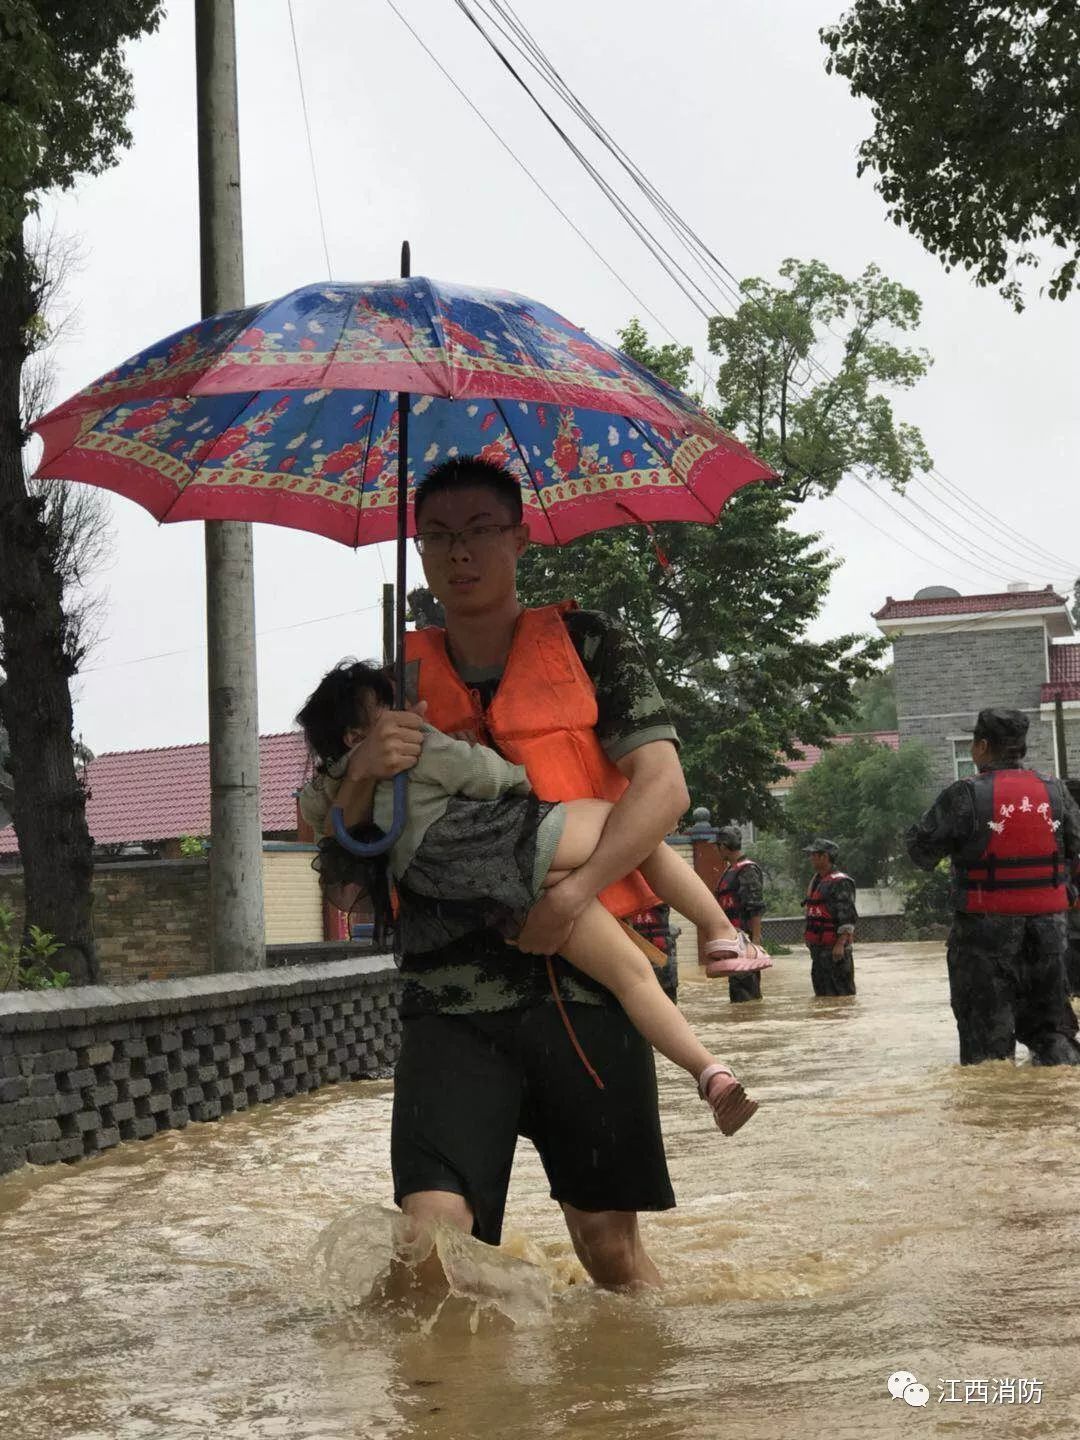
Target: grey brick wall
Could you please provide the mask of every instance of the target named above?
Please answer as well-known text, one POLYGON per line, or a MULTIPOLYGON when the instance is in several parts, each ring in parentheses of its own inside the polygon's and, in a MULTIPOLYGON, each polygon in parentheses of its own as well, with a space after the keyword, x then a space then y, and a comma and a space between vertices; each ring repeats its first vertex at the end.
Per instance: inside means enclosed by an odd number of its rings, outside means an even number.
POLYGON ((901 740, 918 739, 928 746, 934 758, 934 782, 942 786, 954 780, 951 736, 972 725, 979 709, 991 705, 1003 705, 1028 711, 1032 723, 1029 735, 1029 761, 1035 769, 1054 771, 1051 731, 1039 718, 1040 692, 1046 677, 1044 629, 1041 625, 989 630, 959 630, 952 633, 900 635, 893 638, 895 683, 901 740))
POLYGON ((256 1104, 307 1091, 341 1080, 390 1075, 400 1040, 398 972, 381 955, 263 972, 48 992, 17 992, 0 995, 0 1174, 28 1164, 79 1160, 127 1140, 147 1139, 162 1130, 213 1120, 256 1104))

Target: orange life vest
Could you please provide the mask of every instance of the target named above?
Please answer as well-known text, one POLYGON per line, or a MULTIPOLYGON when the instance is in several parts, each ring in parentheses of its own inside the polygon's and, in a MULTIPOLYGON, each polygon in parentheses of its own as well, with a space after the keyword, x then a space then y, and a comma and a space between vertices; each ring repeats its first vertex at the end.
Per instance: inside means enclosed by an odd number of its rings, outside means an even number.
MULTIPOLYGON (((562 618, 575 604, 571 601, 521 612, 504 673, 489 707, 484 710, 478 692, 465 685, 447 654, 445 631, 434 627, 406 633, 406 661, 419 662, 414 693, 428 703, 427 721, 444 732, 466 732, 497 749, 507 760, 524 766, 537 797, 550 802, 597 797, 615 803, 627 788, 627 780, 605 754, 595 731, 598 714, 595 690, 574 647, 562 618)), ((637 871, 603 890, 597 898, 616 916, 623 917, 657 904, 657 898, 637 871)))

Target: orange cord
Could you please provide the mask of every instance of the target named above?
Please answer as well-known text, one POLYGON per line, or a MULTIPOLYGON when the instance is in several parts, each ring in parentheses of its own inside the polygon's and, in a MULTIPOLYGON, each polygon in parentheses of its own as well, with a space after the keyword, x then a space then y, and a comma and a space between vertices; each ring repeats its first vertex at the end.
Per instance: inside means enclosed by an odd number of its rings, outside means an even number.
POLYGON ((546 963, 548 977, 554 1000, 575 1052, 589 1075, 600 1090, 605 1088, 602 1080, 588 1059, 577 1038, 559 993, 551 957, 547 956, 546 963))

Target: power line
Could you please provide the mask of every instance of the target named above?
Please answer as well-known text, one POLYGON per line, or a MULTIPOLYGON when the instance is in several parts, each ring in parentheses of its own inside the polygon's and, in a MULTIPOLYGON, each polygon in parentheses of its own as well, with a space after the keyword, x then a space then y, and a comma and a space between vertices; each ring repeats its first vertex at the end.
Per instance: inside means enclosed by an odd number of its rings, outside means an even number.
POLYGON ((646 304, 559 204, 498 131, 488 120, 402 13, 393 0, 385 0, 389 7, 458 94, 511 158, 602 265, 619 283, 649 318, 677 345, 682 342, 646 304))
MULTIPOLYGON (((545 82, 609 152, 697 262, 706 272, 710 261, 716 272, 709 277, 720 286, 734 305, 746 304, 748 299, 739 281, 663 196, 583 104, 550 61, 506 0, 471 0, 483 16, 545 82)), ((645 235, 637 219, 536 96, 474 14, 467 0, 454 0, 456 4, 618 211, 690 301, 700 308, 673 272, 673 266, 703 298, 710 299, 655 237, 645 235)), ((1071 572, 1080 567, 1016 534, 989 516, 986 523, 1009 540, 1010 548, 1007 560, 961 535, 954 536, 958 542, 984 554, 1007 571, 1015 570, 1017 545, 1025 549, 1031 558, 1027 563, 1051 564, 1071 572)), ((835 385, 838 378, 810 352, 806 363, 835 385)), ((932 468, 931 472, 942 488, 964 492, 932 468)), ((938 524, 943 523, 913 501, 909 502, 938 524)), ((800 394, 801 386, 794 375, 789 383, 800 394)), ((766 315, 759 303, 748 297, 766 315)))
POLYGON ((307 141, 317 215, 321 234, 328 279, 334 280, 328 247, 327 238, 307 104, 294 17, 292 0, 287 0, 288 13, 297 74, 303 118, 307 141))
MULTIPOLYGON (((837 496, 833 497, 843 506, 852 512, 861 522, 886 538, 889 542, 922 562, 931 566, 940 572, 943 568, 939 561, 932 559, 910 547, 893 533, 879 525, 864 514, 845 497, 837 496)), ((964 585, 972 582, 946 569, 942 573, 952 573, 954 578, 964 585)))
MULTIPOLYGON (((1018 545, 1027 550, 1044 564, 1048 563, 1064 569, 1070 576, 1080 571, 1080 560, 1068 561, 1043 547, 1036 544, 1026 537, 1015 532, 993 515, 980 510, 980 523, 999 532, 1013 544, 1018 545)), ((979 505, 978 500, 957 483, 948 479, 933 467, 929 474, 946 493, 952 492, 972 505, 979 505)))
MULTIPOLYGON (((198 645, 134 658, 102 665, 87 667, 79 670, 77 675, 82 676, 188 654, 205 651, 205 645, 198 645)), ((277 634, 333 620, 364 614, 381 608, 381 602, 372 605, 312 618, 287 625, 274 627, 257 632, 256 638, 261 639, 277 634)))

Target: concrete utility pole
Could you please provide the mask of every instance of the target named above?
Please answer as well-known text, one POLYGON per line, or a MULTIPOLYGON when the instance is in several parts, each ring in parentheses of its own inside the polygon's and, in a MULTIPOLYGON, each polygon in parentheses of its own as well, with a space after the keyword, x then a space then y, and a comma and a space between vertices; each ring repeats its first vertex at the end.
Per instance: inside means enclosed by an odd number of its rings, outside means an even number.
MULTIPOLYGON (((255 970, 266 965, 259 785, 258 726, 252 528, 245 522, 206 522, 205 527, 207 606, 210 781, 211 785, 210 930, 212 964, 215 971, 255 970)), ((202 316, 243 307, 244 293, 234 0, 195 0, 202 316)))

